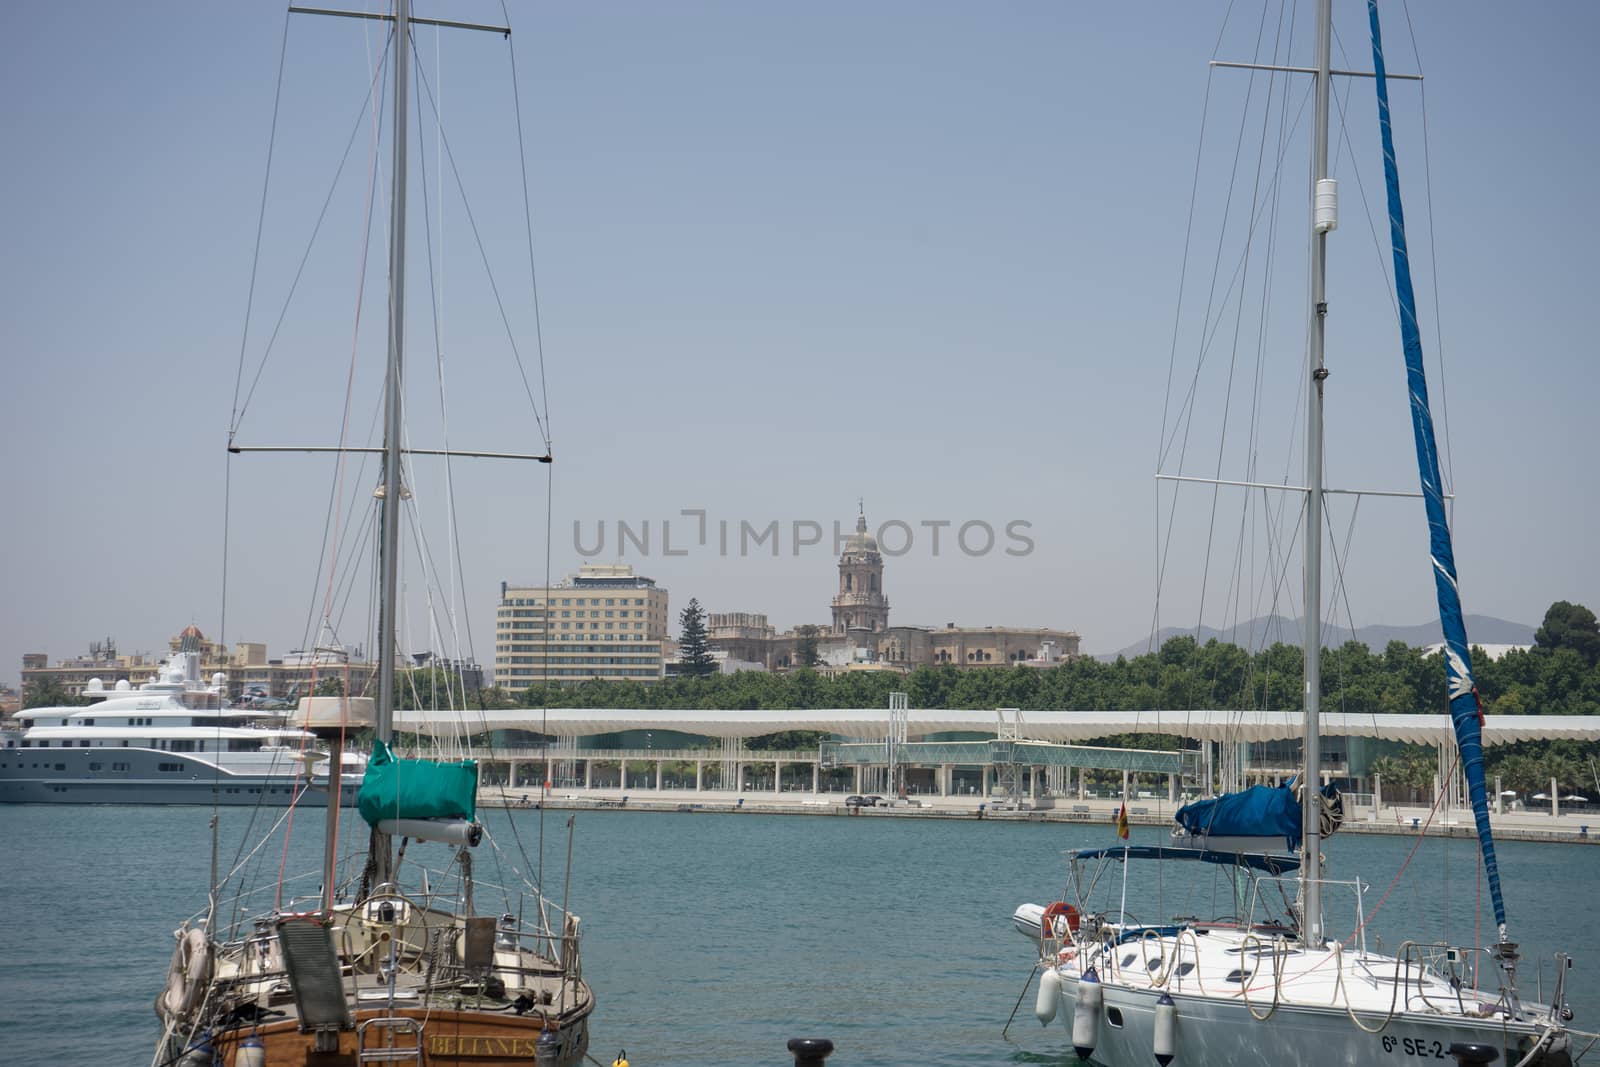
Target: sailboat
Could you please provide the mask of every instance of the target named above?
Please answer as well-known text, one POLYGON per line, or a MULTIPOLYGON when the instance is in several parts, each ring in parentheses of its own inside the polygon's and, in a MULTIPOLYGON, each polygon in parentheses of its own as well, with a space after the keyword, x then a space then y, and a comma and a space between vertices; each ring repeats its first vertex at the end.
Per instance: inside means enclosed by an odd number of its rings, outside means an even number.
POLYGON ((207 908, 179 928, 167 978, 154 1006, 163 1026, 152 1064, 242 1067, 387 1064, 576 1065, 585 1057, 595 997, 581 974, 578 918, 526 880, 520 890, 478 884, 472 854, 487 832, 478 819, 476 762, 405 757, 394 734, 400 508, 409 491, 402 483, 402 436, 408 83, 415 25, 491 30, 508 35, 510 29, 412 17, 409 0, 396 0, 392 14, 348 13, 390 23, 393 153, 388 340, 378 512, 377 696, 324 695, 301 699, 292 722, 325 742, 331 773, 319 894, 307 900, 280 896, 271 909, 241 921, 213 871, 207 908), (356 803, 370 832, 346 879, 340 876, 340 771, 346 743, 369 733, 375 738, 356 803), (431 876, 417 855, 442 846, 431 876), (482 914, 475 904, 492 890, 498 909, 482 914))
POLYGON ((1321 845, 1339 823, 1338 797, 1316 786, 1323 760, 1319 730, 1323 476, 1325 241, 1337 223, 1337 193, 1328 165, 1332 0, 1318 0, 1315 69, 1226 64, 1316 76, 1311 178, 1311 254, 1306 426, 1303 788, 1259 786, 1185 808, 1175 843, 1073 850, 1066 900, 1018 907, 1012 921, 1039 949, 1036 1015, 1043 1024, 1061 1018, 1079 1059, 1119 1067, 1136 1064, 1337 1065, 1436 1061, 1521 1067, 1565 1067, 1573 1062, 1573 1033, 1565 995, 1570 958, 1558 953, 1556 980, 1532 1001, 1518 984, 1519 948, 1510 936, 1491 831, 1481 741, 1482 722, 1460 606, 1407 257, 1376 0, 1368 1, 1396 280, 1413 424, 1443 631, 1450 712, 1473 811, 1498 936, 1487 948, 1406 939, 1390 954, 1369 945, 1363 881, 1327 879, 1321 845), (1181 866, 1195 883, 1213 871, 1215 918, 1181 917, 1158 923, 1137 922, 1126 903, 1134 862, 1155 864, 1155 875, 1135 881, 1136 890, 1178 881, 1181 866), (1353 901, 1353 914, 1338 934, 1324 906, 1331 895, 1353 901))

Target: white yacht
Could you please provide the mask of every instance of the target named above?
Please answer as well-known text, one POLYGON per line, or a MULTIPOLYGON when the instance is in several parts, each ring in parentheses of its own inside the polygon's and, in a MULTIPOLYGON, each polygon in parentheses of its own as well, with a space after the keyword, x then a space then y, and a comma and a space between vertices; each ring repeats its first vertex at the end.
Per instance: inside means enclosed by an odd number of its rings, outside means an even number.
MULTIPOLYGON (((0 730, 0 803, 153 804, 289 804, 326 805, 326 753, 315 753, 323 765, 316 766, 311 734, 285 725, 284 714, 230 706, 225 698, 225 675, 200 678, 200 653, 180 650, 163 662, 155 677, 135 688, 125 679, 109 690, 96 678, 84 691, 91 701, 88 706, 29 708, 17 713, 17 728, 0 730)), ((342 769, 342 790, 353 799, 363 770, 359 755, 351 754, 342 769)))

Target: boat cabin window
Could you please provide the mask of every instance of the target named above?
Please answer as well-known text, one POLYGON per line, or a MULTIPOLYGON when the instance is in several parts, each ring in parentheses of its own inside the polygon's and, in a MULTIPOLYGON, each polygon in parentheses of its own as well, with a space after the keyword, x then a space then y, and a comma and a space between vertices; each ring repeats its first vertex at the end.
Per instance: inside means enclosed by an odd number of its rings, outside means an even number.
POLYGON ((1226 976, 1225 981, 1242 984, 1250 977, 1253 972, 1251 970, 1237 969, 1232 971, 1226 976))
POLYGON ((1123 1016, 1121 1010, 1115 1007, 1107 1008, 1107 1019, 1111 1026, 1118 1028, 1122 1028, 1124 1024, 1123 1016))
POLYGON ((1178 965, 1175 972, 1181 977, 1186 976, 1195 969, 1195 964, 1191 962, 1183 962, 1178 965))

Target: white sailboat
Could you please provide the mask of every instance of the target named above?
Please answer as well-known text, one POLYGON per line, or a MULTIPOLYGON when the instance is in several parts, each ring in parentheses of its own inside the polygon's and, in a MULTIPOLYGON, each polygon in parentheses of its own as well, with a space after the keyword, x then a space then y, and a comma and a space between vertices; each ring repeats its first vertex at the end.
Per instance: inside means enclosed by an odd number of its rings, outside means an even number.
POLYGON ((272 907, 245 918, 250 890, 214 873, 207 907, 180 927, 166 982, 154 1005, 163 1028, 151 1063, 184 1067, 303 1067, 389 1063, 444 1065, 577 1065, 586 1055, 595 997, 581 972, 578 917, 550 899, 527 869, 511 871, 520 884, 491 887, 475 875, 473 851, 487 832, 477 820, 477 764, 471 759, 404 758, 395 732, 396 656, 401 510, 410 493, 401 477, 405 448, 401 385, 403 381, 408 87, 413 61, 413 25, 511 33, 508 28, 413 17, 409 0, 396 0, 392 14, 308 12, 380 20, 388 24, 393 156, 388 339, 378 510, 377 696, 320 696, 302 700, 291 722, 325 742, 332 776, 318 893, 295 899, 280 874, 272 907), (374 739, 356 803, 371 835, 353 858, 340 850, 340 770, 345 747, 370 731, 374 739), (492 896, 493 911, 477 906, 492 896))
MULTIPOLYGON (((1369 3, 1396 272, 1416 440, 1443 626, 1451 712, 1479 831, 1483 870, 1499 934, 1486 948, 1407 939, 1389 954, 1368 943, 1364 882, 1325 877, 1322 840, 1338 826, 1336 798, 1318 789, 1262 788, 1194 805, 1182 816, 1182 845, 1113 847, 1070 852, 1071 874, 1064 900, 1018 907, 1012 924, 1037 944, 1042 972, 1035 1009, 1040 1022, 1063 1021, 1079 1059, 1117 1067, 1136 1064, 1349 1065, 1434 1061, 1526 1067, 1568 1067, 1575 1052, 1564 988, 1571 959, 1558 954, 1556 981, 1533 1000, 1517 983, 1518 947, 1509 937, 1483 786, 1481 725, 1460 609, 1415 320, 1389 121, 1386 80, 1375 0, 1369 3), (1138 922, 1127 907, 1127 889, 1203 882, 1206 871, 1218 873, 1210 920, 1187 915, 1154 923, 1138 922), (1351 914, 1336 919, 1331 901, 1348 900, 1351 914)), ((1316 92, 1311 175, 1311 265, 1304 505, 1304 778, 1316 783, 1322 766, 1319 727, 1323 504, 1324 270, 1327 234, 1336 226, 1336 193, 1328 165, 1332 0, 1318 0, 1315 68, 1257 68, 1315 75, 1316 92)))

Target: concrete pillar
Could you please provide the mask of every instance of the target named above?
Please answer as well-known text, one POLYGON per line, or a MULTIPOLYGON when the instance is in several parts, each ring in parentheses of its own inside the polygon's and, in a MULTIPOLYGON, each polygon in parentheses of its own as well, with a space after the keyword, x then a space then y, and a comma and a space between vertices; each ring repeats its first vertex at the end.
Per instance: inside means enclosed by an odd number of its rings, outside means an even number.
POLYGON ((937 788, 937 794, 942 797, 949 795, 952 787, 951 777, 953 772, 952 764, 944 763, 939 765, 937 788))
POLYGON ((1553 778, 1550 781, 1549 795, 1551 799, 1551 808, 1552 818, 1559 817, 1559 807, 1558 784, 1557 779, 1553 778))
POLYGON ((516 761, 508 761, 508 789, 517 789, 519 784, 518 771, 518 765, 516 761))
POLYGON ((591 789, 593 786, 593 780, 592 776, 594 759, 586 759, 584 762, 584 789, 591 789))
POLYGON ((659 792, 663 787, 663 775, 664 765, 662 761, 655 761, 654 788, 659 792))
POLYGON ((781 793, 781 780, 782 762, 774 759, 774 776, 773 791, 776 793, 781 793))
POLYGON ((813 762, 812 784, 812 788, 811 792, 815 795, 820 793, 820 761, 813 762))
POLYGON ((1494 800, 1495 804, 1494 811, 1496 815, 1501 815, 1504 813, 1503 808, 1503 799, 1502 795, 1503 789, 1501 776, 1497 775, 1494 780, 1494 784, 1495 796, 1494 800))
POLYGON ((1382 783, 1381 774, 1373 774, 1373 796, 1374 812, 1381 813, 1383 807, 1382 792, 1382 783))
POLYGON ((1087 767, 1079 767, 1077 770, 1078 783, 1077 788, 1078 799, 1082 801, 1087 799, 1087 767))
POLYGON ((1124 770, 1122 773, 1122 796, 1125 800, 1130 794, 1130 783, 1132 776, 1130 771, 1124 770))
POLYGON ((697 793, 703 791, 703 783, 704 761, 697 758, 695 762, 695 784, 694 788, 697 793))
POLYGON ((744 787, 744 772, 745 764, 741 761, 736 761, 735 766, 735 773, 733 786, 734 790, 742 792, 744 787))
POLYGON ((1029 795, 1031 800, 1038 801, 1040 794, 1039 783, 1041 767, 1029 767, 1029 795))
POLYGON ((1168 801, 1172 804, 1176 804, 1178 800, 1178 776, 1174 773, 1169 773, 1168 778, 1168 801))
POLYGON ((862 787, 862 768, 859 764, 854 767, 854 792, 857 794, 861 793, 862 787))
POLYGON ((993 770, 992 765, 986 764, 983 766, 981 795, 986 798, 991 795, 991 781, 993 770))

